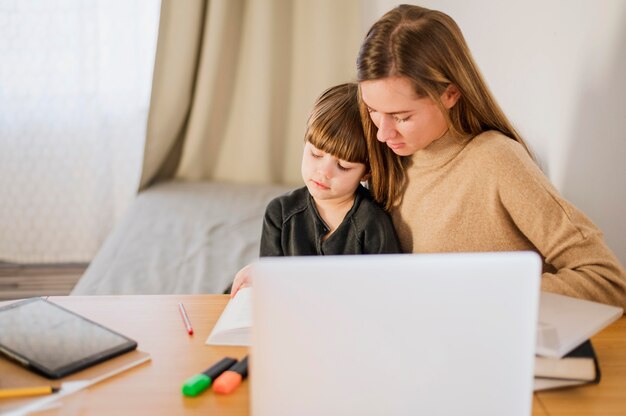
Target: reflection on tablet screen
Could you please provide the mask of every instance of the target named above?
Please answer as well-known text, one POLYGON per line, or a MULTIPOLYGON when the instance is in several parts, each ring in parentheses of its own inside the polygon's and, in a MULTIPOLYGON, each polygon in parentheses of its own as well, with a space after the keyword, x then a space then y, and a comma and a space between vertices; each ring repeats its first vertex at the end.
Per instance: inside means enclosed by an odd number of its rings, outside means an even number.
POLYGON ((42 367, 51 373, 57 373, 67 367, 85 366, 85 362, 100 361, 103 355, 109 355, 120 349, 126 351, 135 348, 137 343, 125 337, 54 304, 41 299, 35 299, 14 304, 0 310, 0 346, 27 360, 30 364, 36 367, 42 367))

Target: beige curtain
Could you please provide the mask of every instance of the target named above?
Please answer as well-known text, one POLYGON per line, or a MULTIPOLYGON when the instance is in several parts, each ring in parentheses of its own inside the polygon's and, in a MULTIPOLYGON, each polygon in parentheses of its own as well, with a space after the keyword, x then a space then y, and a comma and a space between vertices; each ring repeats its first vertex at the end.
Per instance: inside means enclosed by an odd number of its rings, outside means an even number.
POLYGON ((243 183, 300 183, 300 162, 305 124, 314 99, 328 86, 355 79, 355 61, 363 34, 360 0, 212 0, 163 0, 141 185, 142 189, 157 181, 170 178, 193 180, 211 179, 243 183))

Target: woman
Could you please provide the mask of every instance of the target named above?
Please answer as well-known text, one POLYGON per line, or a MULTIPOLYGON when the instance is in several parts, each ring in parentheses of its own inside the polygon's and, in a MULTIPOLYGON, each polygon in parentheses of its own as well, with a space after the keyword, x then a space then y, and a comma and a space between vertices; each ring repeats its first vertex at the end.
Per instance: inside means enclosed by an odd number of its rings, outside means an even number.
POLYGON ((373 166, 385 166, 371 171, 372 193, 379 202, 387 200, 403 251, 410 252, 452 252, 534 250, 544 259, 542 290, 626 307, 626 272, 603 240, 600 230, 582 213, 562 198, 535 164, 527 147, 492 97, 475 64, 459 28, 451 18, 443 13, 415 6, 401 5, 389 12, 373 25, 362 44, 357 61, 362 116, 373 166))

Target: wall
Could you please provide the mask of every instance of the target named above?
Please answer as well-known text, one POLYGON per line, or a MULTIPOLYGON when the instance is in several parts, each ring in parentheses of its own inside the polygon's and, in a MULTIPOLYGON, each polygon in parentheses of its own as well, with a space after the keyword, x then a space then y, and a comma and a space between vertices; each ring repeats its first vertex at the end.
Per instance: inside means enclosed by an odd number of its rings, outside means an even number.
MULTIPOLYGON (((564 196, 583 211, 604 231, 607 242, 625 265, 626 261, 626 221, 624 217, 626 202, 626 43, 626 0, 582 1, 552 0, 529 0, 522 2, 490 0, 425 0, 411 3, 440 10, 454 18, 461 28, 477 62, 499 103, 538 157, 541 167, 564 196)), ((398 3, 388 0, 365 0, 364 5, 366 12, 363 17, 365 28, 398 3)))

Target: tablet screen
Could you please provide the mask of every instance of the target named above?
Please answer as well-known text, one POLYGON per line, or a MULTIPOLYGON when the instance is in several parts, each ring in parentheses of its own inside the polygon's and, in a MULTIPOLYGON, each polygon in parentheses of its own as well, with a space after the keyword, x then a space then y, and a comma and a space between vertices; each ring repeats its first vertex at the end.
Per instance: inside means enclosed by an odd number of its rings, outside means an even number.
POLYGON ((8 355, 50 377, 60 377, 124 352, 136 348, 136 342, 83 317, 45 300, 37 298, 9 305, 0 309, 0 349, 8 355))

